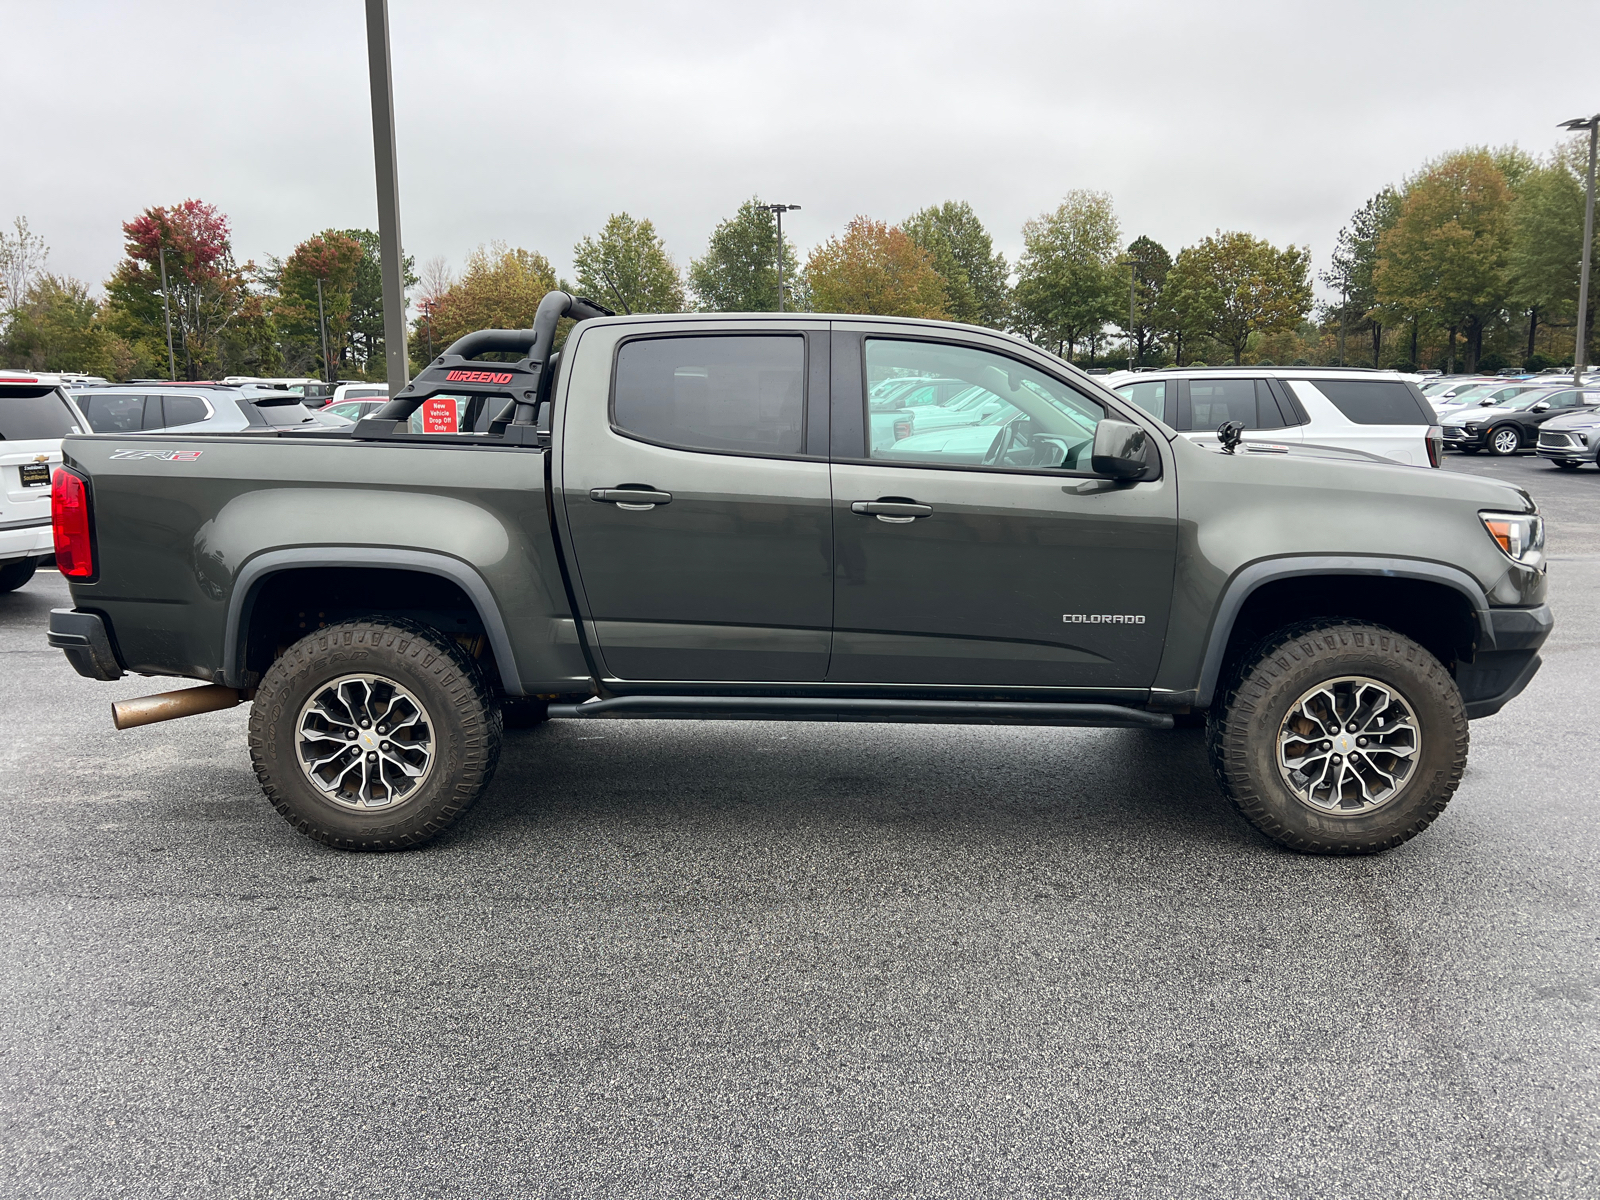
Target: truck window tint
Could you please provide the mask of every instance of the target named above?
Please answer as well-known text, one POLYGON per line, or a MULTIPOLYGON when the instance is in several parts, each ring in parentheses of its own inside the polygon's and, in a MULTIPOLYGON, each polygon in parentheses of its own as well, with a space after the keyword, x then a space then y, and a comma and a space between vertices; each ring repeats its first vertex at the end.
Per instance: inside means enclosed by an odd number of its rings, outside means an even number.
POLYGON ((27 441, 59 438, 73 432, 73 414, 53 389, 7 389, 0 392, 0 441, 27 441))
POLYGON ((1163 380, 1156 380, 1125 384, 1116 389, 1119 394, 1160 420, 1171 422, 1172 417, 1167 408, 1168 384, 1163 380))
POLYGON ((1415 385, 1400 381, 1333 381, 1323 380, 1313 384, 1348 419, 1357 424, 1411 426, 1433 424, 1436 418, 1415 385))
POLYGON ((162 398, 164 410, 163 421, 165 427, 179 426, 204 421, 207 417, 205 402, 201 398, 194 396, 167 396, 162 398))
POLYGON ((648 441, 685 449, 773 455, 800 454, 804 444, 804 339, 797 335, 652 338, 625 343, 618 352, 613 405, 613 425, 619 430, 648 441))
POLYGON ((86 414, 93 431, 99 433, 139 432, 143 427, 145 397, 141 395, 113 394, 98 393, 89 397, 86 414))
POLYGON ((1061 469, 1087 472, 1095 426, 1106 415, 1103 407, 1050 376, 1010 358, 965 346, 869 338, 865 344, 868 397, 886 380, 924 378, 957 381, 962 387, 941 404, 882 412, 868 400, 869 458, 890 462, 996 469, 1061 469))

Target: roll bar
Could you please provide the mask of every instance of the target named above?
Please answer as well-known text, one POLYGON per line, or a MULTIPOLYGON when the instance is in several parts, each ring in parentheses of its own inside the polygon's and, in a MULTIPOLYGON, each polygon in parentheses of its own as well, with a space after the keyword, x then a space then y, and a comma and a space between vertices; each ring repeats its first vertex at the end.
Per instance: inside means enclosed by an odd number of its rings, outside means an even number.
POLYGON ((539 404, 548 398, 549 380, 546 370, 552 354, 559 320, 568 316, 578 321, 616 315, 596 302, 558 290, 547 293, 538 306, 532 328, 521 330, 488 329, 469 333, 456 340, 397 394, 370 416, 357 423, 354 438, 393 437, 396 422, 407 420, 425 400, 437 395, 503 397, 509 401, 491 424, 491 432, 504 435, 509 427, 532 427, 535 422, 539 404), (515 363, 482 363, 477 356, 494 352, 522 354, 515 363))

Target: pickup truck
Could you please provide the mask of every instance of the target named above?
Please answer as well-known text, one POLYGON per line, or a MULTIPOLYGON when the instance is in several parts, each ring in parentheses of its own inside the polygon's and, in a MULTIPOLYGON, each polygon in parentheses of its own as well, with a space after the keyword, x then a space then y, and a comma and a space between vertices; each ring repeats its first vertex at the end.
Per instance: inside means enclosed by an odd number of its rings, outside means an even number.
POLYGON ((114 706, 119 728, 251 702, 249 752, 267 798, 299 831, 336 847, 370 851, 421 845, 451 826, 491 782, 506 723, 644 718, 892 721, 1168 728, 1201 725, 1225 795, 1266 836, 1301 852, 1380 852, 1422 831, 1445 807, 1465 770, 1469 720, 1495 713, 1528 683, 1549 630, 1543 522, 1527 493, 1501 482, 1308 448, 1200 447, 1057 357, 995 330, 911 319, 805 314, 613 315, 592 303, 553 291, 529 331, 484 330, 461 338, 382 408, 345 432, 285 430, 271 437, 166 434, 69 436, 52 487, 55 546, 75 606, 52 613, 49 638, 84 676, 182 676, 205 684, 114 706), (870 438, 869 394, 887 379, 960 380, 993 396, 982 432, 908 448, 870 438))

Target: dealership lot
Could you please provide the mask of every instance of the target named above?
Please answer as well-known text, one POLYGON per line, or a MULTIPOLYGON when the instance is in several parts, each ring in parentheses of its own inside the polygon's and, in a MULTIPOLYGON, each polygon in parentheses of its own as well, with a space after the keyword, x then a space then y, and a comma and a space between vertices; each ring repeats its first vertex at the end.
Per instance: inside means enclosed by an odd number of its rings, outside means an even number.
POLYGON ((0 599, 3 908, 0 912, 0 1193, 8 1196, 1017 1195, 1584 1196, 1600 1189, 1599 836, 1594 823, 1593 726, 1600 707, 1600 471, 1559 472, 1534 458, 1452 459, 1446 465, 1529 487, 1548 517, 1555 632, 1530 690, 1498 716, 1474 723, 1467 781, 1433 830, 1390 855, 1353 861, 1301 857, 1272 848, 1223 804, 1194 732, 755 723, 556 723, 510 736, 493 790, 463 824, 433 849, 395 856, 346 856, 300 839, 261 799, 244 752, 245 709, 116 734, 106 703, 154 690, 150 680, 84 681, 42 643, 45 614, 69 599, 53 572, 0 599))

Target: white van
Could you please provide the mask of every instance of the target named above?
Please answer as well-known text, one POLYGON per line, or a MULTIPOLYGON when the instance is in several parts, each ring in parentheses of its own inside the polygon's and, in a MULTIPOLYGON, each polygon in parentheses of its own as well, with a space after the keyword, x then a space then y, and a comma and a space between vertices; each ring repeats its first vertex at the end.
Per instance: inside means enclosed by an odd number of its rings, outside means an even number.
POLYGON ((64 389, 60 375, 0 371, 0 592, 14 591, 29 582, 41 562, 47 561, 54 553, 51 511, 51 480, 54 469, 62 462, 62 437, 89 431, 89 425, 64 389))

